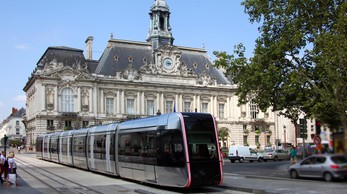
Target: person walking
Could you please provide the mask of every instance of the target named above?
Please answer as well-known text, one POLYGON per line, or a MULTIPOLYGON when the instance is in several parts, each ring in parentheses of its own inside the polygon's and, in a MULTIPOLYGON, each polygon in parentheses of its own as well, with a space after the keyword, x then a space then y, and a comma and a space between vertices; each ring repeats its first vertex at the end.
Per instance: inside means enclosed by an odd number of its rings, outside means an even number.
POLYGON ((8 168, 9 176, 8 174, 9 178, 8 178, 11 184, 12 183, 17 185, 17 180, 16 182, 17 176, 17 171, 16 173, 17 167, 17 166, 15 162, 14 157, 15 156, 13 151, 12 150, 9 154, 8 159, 7 157, 8 165, 9 165, 8 168), (13 175, 14 173, 14 177, 13 175), (12 178, 13 177, 15 178, 12 178))
POLYGON ((296 150, 294 146, 292 146, 290 152, 290 165, 292 165, 296 163, 297 161, 297 154, 296 150))
POLYGON ((224 164, 224 159, 225 155, 223 151, 222 150, 221 148, 220 151, 220 155, 223 167, 225 163, 224 164))
MULTIPOLYGON (((2 151, 0 154, 0 179, 1 183, 3 183, 5 178, 6 181, 7 175, 6 171, 5 173, 5 164, 6 160, 5 151, 2 151), (4 179, 2 177, 3 173, 4 175, 4 179)), ((6 168, 8 168, 8 164, 7 162, 7 166, 6 168)))

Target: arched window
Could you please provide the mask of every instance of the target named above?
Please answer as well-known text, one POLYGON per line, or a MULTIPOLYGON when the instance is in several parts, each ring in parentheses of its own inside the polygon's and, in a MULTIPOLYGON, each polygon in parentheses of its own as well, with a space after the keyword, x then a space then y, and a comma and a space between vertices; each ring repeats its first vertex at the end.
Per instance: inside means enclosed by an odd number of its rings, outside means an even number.
POLYGON ((74 112, 74 97, 73 90, 70 88, 66 88, 62 90, 61 95, 61 101, 60 106, 61 104, 60 111, 63 112, 74 112))

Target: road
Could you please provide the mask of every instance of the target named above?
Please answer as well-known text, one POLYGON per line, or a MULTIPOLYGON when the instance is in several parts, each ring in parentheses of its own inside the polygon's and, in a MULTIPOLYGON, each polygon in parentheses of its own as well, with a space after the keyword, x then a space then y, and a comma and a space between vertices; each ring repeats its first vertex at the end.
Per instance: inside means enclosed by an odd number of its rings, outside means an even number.
POLYGON ((287 169, 289 164, 288 160, 276 162, 271 161, 263 162, 257 162, 249 163, 251 162, 237 163, 239 162, 231 163, 230 161, 226 160, 223 169, 224 173, 234 173, 242 175, 251 175, 264 176, 282 178, 289 178, 289 174, 287 173, 287 169))
POLYGON ((316 194, 324 193, 337 194, 346 193, 347 187, 347 180, 332 182, 326 182, 320 179, 291 179, 287 171, 289 161, 272 162, 273 161, 263 162, 255 162, 251 163, 247 162, 241 163, 226 161, 223 168, 224 176, 224 180, 223 185, 226 185, 232 188, 234 187, 240 190, 255 193, 286 193, 305 194, 309 193, 316 194))
POLYGON ((211 194, 220 193, 232 194, 259 193, 294 193, 298 194, 305 193, 326 193, 337 194, 344 193, 347 189, 347 180, 329 183, 322 180, 298 179, 291 179, 287 173, 288 161, 274 162, 270 161, 260 163, 256 162, 252 163, 231 163, 227 161, 223 167, 224 175, 224 180, 222 186, 218 187, 206 187, 188 190, 157 187, 114 177, 107 176, 58 164, 37 159, 34 154, 28 154, 23 153, 17 154, 15 158, 18 164, 18 170, 20 186, 8 188, 0 184, 0 193, 25 194, 47 193, 51 194, 60 193, 76 193, 80 194, 84 193, 88 194, 97 193, 142 193, 146 194, 161 193, 192 193, 196 194, 205 193, 211 194))

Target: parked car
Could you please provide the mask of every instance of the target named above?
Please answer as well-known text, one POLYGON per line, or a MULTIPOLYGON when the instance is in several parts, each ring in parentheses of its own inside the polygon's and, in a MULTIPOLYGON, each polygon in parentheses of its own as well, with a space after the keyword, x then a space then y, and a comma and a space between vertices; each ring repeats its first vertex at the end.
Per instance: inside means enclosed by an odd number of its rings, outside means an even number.
POLYGON ((245 161, 247 161, 251 162, 256 161, 260 162, 262 161, 261 154, 256 152, 255 150, 247 146, 230 146, 229 148, 229 152, 228 159, 233 163, 237 160, 241 163, 245 161))
POLYGON ((288 160, 290 159, 290 155, 288 151, 287 150, 283 150, 277 149, 279 150, 268 149, 270 150, 263 150, 265 151, 261 152, 262 158, 265 162, 268 160, 279 161, 284 160, 288 160))
POLYGON ((326 154, 322 155, 313 155, 306 158, 300 162, 290 166, 288 170, 291 178, 305 177, 318 178, 322 178, 326 181, 331 181, 335 179, 343 179, 347 178, 347 157, 344 155, 330 154, 326 154))

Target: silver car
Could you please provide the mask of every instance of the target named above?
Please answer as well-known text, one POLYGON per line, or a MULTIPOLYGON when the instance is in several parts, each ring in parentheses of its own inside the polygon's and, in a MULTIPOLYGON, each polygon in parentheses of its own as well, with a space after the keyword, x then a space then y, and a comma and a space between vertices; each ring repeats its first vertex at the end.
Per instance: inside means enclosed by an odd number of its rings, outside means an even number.
POLYGON ((289 152, 285 150, 276 150, 268 149, 270 150, 265 150, 262 152, 261 153, 263 161, 272 160, 274 161, 289 160, 290 158, 289 152))
POLYGON ((339 155, 334 154, 330 155, 313 155, 304 159, 302 161, 290 166, 288 170, 289 174, 290 174, 291 178, 305 177, 318 178, 322 178, 326 181, 331 181, 335 179, 343 179, 347 177, 347 157, 344 155, 339 155))

